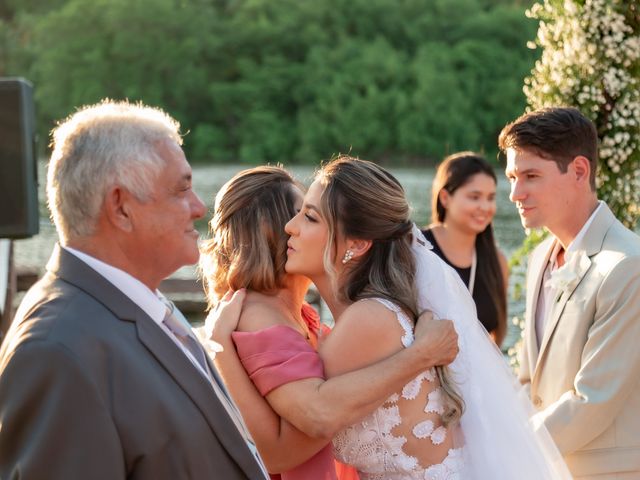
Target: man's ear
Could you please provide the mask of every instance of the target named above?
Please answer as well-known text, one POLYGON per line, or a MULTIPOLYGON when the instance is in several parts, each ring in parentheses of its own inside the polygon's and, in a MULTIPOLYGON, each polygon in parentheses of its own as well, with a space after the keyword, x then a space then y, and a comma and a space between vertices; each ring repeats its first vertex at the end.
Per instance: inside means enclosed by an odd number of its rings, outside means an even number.
POLYGON ((110 224, 117 228, 127 232, 132 231, 133 227, 131 202, 134 200, 132 195, 126 190, 119 186, 112 186, 107 192, 103 204, 103 213, 110 224))
POLYGON ((590 187, 590 182, 591 164, 588 158, 580 155, 574 158, 571 164, 574 176, 576 180, 580 183, 587 183, 590 187))
POLYGON ((358 239, 356 240, 352 240, 347 244, 349 245, 348 250, 353 251, 353 258, 357 258, 363 255, 371 248, 372 244, 372 240, 366 240, 358 239))

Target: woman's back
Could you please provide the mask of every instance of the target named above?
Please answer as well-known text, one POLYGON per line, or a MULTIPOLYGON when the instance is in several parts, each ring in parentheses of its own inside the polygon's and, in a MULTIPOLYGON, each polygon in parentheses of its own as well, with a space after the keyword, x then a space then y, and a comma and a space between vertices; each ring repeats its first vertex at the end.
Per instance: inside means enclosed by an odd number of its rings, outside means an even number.
MULTIPOLYGON (((442 390, 434 368, 421 374, 387 399, 385 403, 361 421, 338 433, 333 442, 336 458, 357 468, 362 479, 418 479, 454 478, 462 464, 462 450, 454 447, 457 427, 444 427, 442 416, 444 409, 442 390)), ((389 309, 402 329, 389 329, 390 338, 379 340, 387 342, 399 339, 398 348, 407 347, 413 342, 413 323, 406 314, 395 304, 386 300, 376 298, 367 301, 375 300, 380 306, 376 309, 389 309)))

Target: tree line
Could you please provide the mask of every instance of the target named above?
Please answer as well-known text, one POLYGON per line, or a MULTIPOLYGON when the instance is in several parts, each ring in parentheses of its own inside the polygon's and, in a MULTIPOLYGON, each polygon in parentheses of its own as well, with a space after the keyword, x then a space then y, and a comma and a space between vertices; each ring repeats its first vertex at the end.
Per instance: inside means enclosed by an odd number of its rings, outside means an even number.
POLYGON ((24 76, 34 83, 39 128, 44 139, 55 121, 71 113, 78 106, 105 98, 127 98, 162 107, 179 120, 187 133, 184 146, 191 159, 222 163, 296 162, 314 164, 339 152, 390 163, 436 162, 448 153, 468 148, 494 154, 498 130, 526 108, 521 86, 539 54, 525 46, 535 35, 537 23, 523 15, 528 2, 513 0, 6 0, 0 7, 0 76, 24 76))

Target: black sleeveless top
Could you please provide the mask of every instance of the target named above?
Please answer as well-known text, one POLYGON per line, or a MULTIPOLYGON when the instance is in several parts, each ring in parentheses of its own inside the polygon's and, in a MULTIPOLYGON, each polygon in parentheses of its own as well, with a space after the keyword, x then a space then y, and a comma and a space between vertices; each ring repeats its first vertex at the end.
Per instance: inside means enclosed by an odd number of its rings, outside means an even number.
MULTIPOLYGON (((488 332, 491 332, 497 328, 498 324, 498 312, 497 307, 494 303, 488 290, 487 285, 482 282, 478 282, 477 275, 472 297, 476 305, 478 317, 481 322, 488 332)), ((422 230, 424 237, 433 245, 433 251, 457 272, 467 287, 470 281, 471 267, 464 268, 460 268, 452 264, 442 251, 430 229, 422 230)))

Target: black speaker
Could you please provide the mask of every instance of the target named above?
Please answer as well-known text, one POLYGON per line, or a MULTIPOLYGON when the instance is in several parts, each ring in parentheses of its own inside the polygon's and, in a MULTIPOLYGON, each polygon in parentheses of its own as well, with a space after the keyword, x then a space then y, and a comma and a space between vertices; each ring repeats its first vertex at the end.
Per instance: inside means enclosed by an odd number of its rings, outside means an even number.
POLYGON ((0 238, 22 238, 37 235, 39 228, 38 189, 37 173, 35 114, 33 100, 33 86, 27 81, 20 78, 0 78, 0 238))

